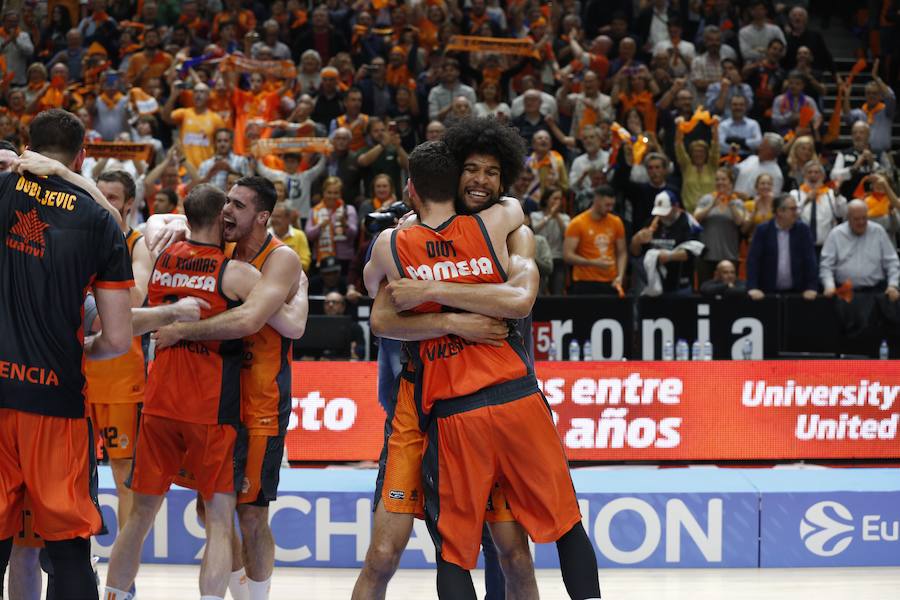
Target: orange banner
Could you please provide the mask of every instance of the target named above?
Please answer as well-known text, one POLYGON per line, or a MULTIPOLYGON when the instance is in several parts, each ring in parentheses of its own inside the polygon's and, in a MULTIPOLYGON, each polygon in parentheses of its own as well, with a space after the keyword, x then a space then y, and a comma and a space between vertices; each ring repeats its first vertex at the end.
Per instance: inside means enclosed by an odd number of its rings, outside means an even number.
POLYGON ((473 52, 486 52, 498 54, 505 54, 531 57, 540 60, 540 54, 530 39, 518 39, 472 36, 455 35, 450 38, 446 51, 473 52))
POLYGON ((258 158, 271 154, 311 153, 330 154, 333 149, 329 138, 308 137, 304 138, 272 138, 260 139, 254 143, 251 149, 252 153, 258 158))
POLYGON ((243 73, 252 73, 256 72, 282 79, 290 79, 297 76, 296 66, 291 60, 278 60, 266 61, 250 59, 245 57, 232 54, 225 58, 220 64, 221 71, 235 71, 243 73))
POLYGON ((84 144, 85 151, 87 156, 98 158, 115 158, 121 160, 139 160, 148 161, 152 151, 152 146, 147 143, 115 142, 89 142, 84 144))
MULTIPOLYGON (((690 461, 900 458, 900 372, 895 361, 724 361, 711 364, 703 362, 539 362, 536 371, 570 459, 586 461, 690 461)), ((377 368, 375 363, 298 362, 293 365, 294 405, 287 441, 291 461, 333 461, 376 460, 381 450, 385 414, 377 401, 377 368)))

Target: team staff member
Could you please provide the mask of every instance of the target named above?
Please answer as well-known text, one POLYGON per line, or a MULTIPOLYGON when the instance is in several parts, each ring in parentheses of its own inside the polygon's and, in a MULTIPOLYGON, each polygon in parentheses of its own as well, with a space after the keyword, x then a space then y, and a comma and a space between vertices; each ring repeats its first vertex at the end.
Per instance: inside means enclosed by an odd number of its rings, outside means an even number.
MULTIPOLYGON (((126 524, 131 509, 132 493, 124 483, 131 471, 140 405, 143 400, 146 371, 141 336, 134 336, 129 353, 107 361, 88 361, 85 365, 85 372, 88 382, 87 395, 93 425, 103 441, 115 482, 118 500, 117 515, 119 530, 126 524)), ((125 225, 123 229, 135 279, 135 286, 132 292, 132 307, 139 307, 143 305, 152 264, 148 249, 141 233, 125 225)), ((124 170, 102 172, 97 182, 98 187, 121 216, 124 223, 128 223, 135 201, 135 182, 124 170)), ((95 329, 101 329, 100 324, 95 324, 95 329)))
POLYGON ((611 213, 615 200, 615 191, 609 186, 604 185, 595 189, 592 207, 578 215, 573 219, 566 230, 563 246, 564 262, 573 266, 572 275, 573 283, 569 291, 573 294, 617 294, 621 290, 628 259, 628 252, 626 247, 624 225, 619 217, 611 213))
MULTIPOLYGON (((169 487, 180 472, 205 500, 207 541, 200 577, 200 588, 203 599, 224 598, 231 566, 231 521, 235 503, 233 461, 236 427, 240 420, 240 365, 243 358, 243 345, 240 340, 197 343, 186 342, 170 347, 158 348, 154 367, 149 378, 131 486, 135 494, 133 515, 117 539, 112 550, 105 599, 112 600, 130 599, 132 595, 124 591, 132 584, 139 568, 141 547, 169 487)), ((148 295, 150 307, 159 306, 191 295, 208 303, 201 316, 214 316, 246 300, 261 276, 248 264, 228 259, 222 249, 222 209, 227 199, 222 191, 205 184, 192 190, 185 201, 185 212, 192 231, 192 239, 175 244, 160 255, 152 272, 148 295)))
POLYGON ((225 225, 224 240, 235 243, 233 258, 249 263, 261 273, 262 278, 252 294, 242 306, 211 319, 194 323, 182 323, 159 330, 157 347, 165 347, 183 340, 207 340, 219 337, 245 338, 247 357, 241 375, 241 426, 235 451, 236 480, 240 485, 237 510, 240 524, 251 600, 268 598, 274 564, 274 540, 269 526, 268 506, 276 497, 285 436, 291 411, 291 340, 301 337, 305 328, 307 303, 306 292, 307 280, 296 253, 276 239, 266 228, 276 200, 275 189, 271 182, 259 176, 239 179, 230 192, 222 212, 225 225), (272 328, 265 324, 290 298, 299 299, 303 312, 287 327, 272 328))
MULTIPOLYGON (((110 214, 83 189, 58 176, 40 177, 7 173, 0 176, 0 304, 0 360, 6 368, 0 370, 0 572, 6 571, 13 535, 19 531, 22 504, 26 493, 32 504, 35 532, 44 539, 58 585, 58 598, 98 598, 90 557, 90 536, 102 530, 102 520, 96 501, 91 427, 85 413, 83 357, 113 357, 128 351, 132 336, 129 288, 134 285, 124 237, 110 214), (81 311, 86 291, 92 284, 100 315, 107 327, 88 341, 83 338, 81 311), (41 465, 37 473, 31 465, 41 465)), ((83 160, 84 126, 73 114, 51 109, 36 116, 29 127, 30 149, 65 164, 70 170, 79 171, 83 160)), ((27 170, 27 160, 18 167, 27 170)))

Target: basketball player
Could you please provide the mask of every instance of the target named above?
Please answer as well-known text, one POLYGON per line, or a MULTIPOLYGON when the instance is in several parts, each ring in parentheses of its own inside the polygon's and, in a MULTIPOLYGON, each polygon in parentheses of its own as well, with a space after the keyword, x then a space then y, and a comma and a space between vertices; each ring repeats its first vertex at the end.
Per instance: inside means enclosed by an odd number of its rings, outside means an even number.
MULTIPOLYGON (((106 361, 88 361, 85 366, 88 383, 87 394, 94 428, 100 434, 111 467, 117 494, 117 525, 120 531, 125 524, 130 513, 132 501, 131 493, 125 482, 131 470, 140 407, 143 397, 146 375, 141 336, 135 336, 128 354, 106 361)), ((125 225, 123 231, 131 260, 135 283, 132 293, 132 307, 141 307, 144 302, 152 264, 148 249, 141 233, 127 226, 129 216, 133 209, 135 197, 135 184, 130 175, 120 170, 103 172, 97 179, 97 186, 110 203, 120 214, 125 225)))
MULTIPOLYGON (((105 600, 131 599, 126 590, 133 582, 140 563, 140 550, 168 488, 181 471, 205 500, 207 540, 200 575, 201 598, 211 600, 224 597, 231 568, 231 521, 235 504, 233 460, 237 426, 240 421, 240 365, 243 358, 243 344, 239 339, 230 341, 186 342, 157 350, 154 368, 149 375, 131 485, 135 497, 132 516, 112 547, 105 600)), ((171 246, 157 260, 150 281, 148 297, 151 307, 169 303, 186 296, 200 297, 210 305, 202 315, 212 317, 247 300, 261 276, 250 264, 229 260, 222 250, 222 208, 226 202, 225 194, 213 186, 201 184, 192 190, 183 204, 192 232, 191 239, 171 246)), ((282 312, 272 319, 281 327, 282 312)))
MULTIPOLYGON (((213 318, 195 323, 181 323, 159 330, 156 347, 165 347, 179 340, 207 340, 222 336, 244 338, 247 356, 241 372, 241 424, 235 449, 235 477, 239 484, 237 509, 243 547, 243 563, 251 600, 263 600, 268 598, 274 564, 275 546, 268 519, 268 505, 276 499, 286 433, 291 411, 291 372, 292 340, 302 336, 306 320, 306 312, 293 323, 294 330, 275 329, 265 323, 288 298, 302 297, 305 306, 307 282, 297 255, 267 231, 267 224, 276 199, 274 187, 266 178, 246 177, 239 180, 230 191, 223 212, 225 241, 236 243, 232 257, 251 265, 261 273, 262 279, 244 305, 213 318)), ((241 570, 236 561, 230 588, 240 594, 241 570)))
MULTIPOLYGON (((562 447, 518 335, 515 331, 501 347, 468 343, 448 335, 412 346, 420 411, 431 416, 425 463, 426 509, 430 530, 441 555, 438 568, 438 587, 441 598, 475 598, 473 586, 466 570, 474 567, 481 527, 480 515, 472 508, 485 505, 496 478, 502 479, 513 515, 537 542, 558 541, 565 583, 572 598, 599 598, 595 554, 583 528, 562 447), (529 481, 541 481, 541 487, 530 486, 529 481), (498 446, 489 440, 502 440, 498 446)), ((487 283, 500 281, 507 262, 505 236, 522 221, 522 211, 517 202, 497 204, 471 220, 455 217, 450 202, 430 199, 451 197, 455 190, 440 182, 440 174, 454 171, 451 164, 437 149, 412 157, 410 195, 425 226, 396 231, 390 240, 377 243, 366 273, 367 282, 377 283, 385 273, 391 281, 403 276, 487 283), (416 192, 418 181, 424 182, 426 203, 422 204, 416 192)), ((467 158, 465 171, 499 178, 499 165, 493 157, 467 158)), ((372 331, 381 332, 381 316, 373 309, 372 331)), ((440 310, 439 304, 415 306, 418 312, 440 310)), ((474 196, 483 196, 483 190, 473 188, 474 196)))
POLYGON ((110 358, 128 351, 132 336, 129 290, 133 285, 130 261, 120 227, 99 202, 102 195, 82 178, 62 177, 57 164, 34 155, 42 154, 78 172, 83 161, 84 126, 73 114, 51 109, 36 116, 29 128, 31 150, 18 161, 19 174, 0 174, 0 349, 0 436, 0 576, 6 568, 13 534, 19 532, 22 504, 26 493, 31 501, 34 531, 43 539, 59 585, 58 598, 98 598, 90 557, 90 536, 99 532, 103 524, 96 501, 96 484, 91 427, 85 413, 83 357, 110 358), (81 311, 86 291, 92 286, 105 330, 94 338, 83 339, 81 311))
MULTIPOLYGON (((395 571, 411 534, 414 515, 422 515, 421 463, 424 438, 412 398, 412 375, 408 372, 396 385, 395 410, 389 413, 374 502, 375 510, 371 543, 353 593, 353 599, 384 598, 387 584, 395 571)), ((529 314, 538 290, 537 270, 534 261, 534 239, 530 228, 522 226, 509 236, 507 242, 510 253, 509 280, 503 284, 492 284, 488 294, 477 286, 403 279, 389 285, 389 290, 395 294, 407 293, 422 298, 431 293, 442 295, 437 301, 445 305, 470 310, 473 314, 461 313, 402 316, 388 310, 384 330, 389 338, 424 339, 433 336, 439 320, 449 327, 444 331, 474 342, 496 343, 506 337, 507 327, 498 318, 516 318, 529 314), (431 284, 432 290, 414 284, 431 284), (408 282, 411 288, 400 288, 408 282), (426 337, 412 337, 417 333, 426 337)), ((524 150, 518 134, 492 120, 478 120, 468 131, 480 131, 480 138, 457 144, 460 163, 474 151, 492 156, 503 173, 502 182, 515 181, 522 164, 524 150)), ((524 589, 536 591, 532 560, 524 532, 513 523, 496 523, 492 530, 498 544, 509 597, 518 597, 524 589)), ((483 181, 476 175, 465 174, 460 178, 457 206, 459 212, 470 213, 484 209, 498 200, 503 188, 500 177, 483 181), (472 184, 472 178, 478 179, 479 191, 472 184)), ((492 584, 499 588, 499 597, 503 597, 503 576, 491 578, 489 552, 490 536, 485 539, 485 575, 489 598, 494 592, 492 584)), ((497 522, 505 516, 494 510, 485 514, 488 519, 497 522)), ((384 303, 389 293, 382 292, 375 304, 384 303)), ((501 509, 504 503, 498 499, 493 505, 501 509)), ((376 289, 370 289, 370 295, 376 297, 376 289)))

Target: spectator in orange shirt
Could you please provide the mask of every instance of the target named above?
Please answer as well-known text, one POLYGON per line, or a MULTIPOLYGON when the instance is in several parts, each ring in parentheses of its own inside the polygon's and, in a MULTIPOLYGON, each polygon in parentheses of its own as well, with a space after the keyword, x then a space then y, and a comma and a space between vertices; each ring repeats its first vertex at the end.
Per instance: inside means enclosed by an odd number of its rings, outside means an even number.
POLYGON ((209 87, 203 83, 197 84, 193 90, 193 107, 173 109, 176 100, 182 86, 174 82, 174 71, 170 77, 170 82, 173 86, 172 92, 163 107, 161 113, 162 119, 168 123, 179 127, 179 137, 186 159, 196 169, 202 163, 214 155, 214 135, 217 130, 227 125, 219 115, 208 108, 210 93, 209 87))
POLYGON ((241 0, 226 0, 226 10, 216 15, 213 21, 212 35, 213 39, 217 39, 220 33, 220 30, 225 23, 234 23, 236 27, 235 38, 240 39, 249 32, 255 30, 256 26, 256 19, 252 11, 241 8, 241 0))
MULTIPOLYGON (((239 154, 247 154, 250 149, 245 140, 244 132, 248 121, 258 119, 267 122, 277 119, 281 96, 292 86, 292 81, 288 80, 281 90, 268 92, 264 90, 264 76, 260 73, 250 73, 250 90, 243 90, 237 87, 234 74, 229 74, 229 83, 233 85, 232 97, 235 119, 235 152, 239 154)), ((269 137, 265 131, 261 137, 269 137)))
POLYGON ((136 53, 131 56, 125 78, 127 83, 139 87, 145 87, 151 78, 163 76, 173 62, 172 55, 160 49, 160 35, 158 30, 153 27, 144 31, 144 50, 136 53))
POLYGON ((563 248, 563 255, 566 263, 573 266, 572 275, 572 284, 569 290, 571 294, 596 294, 611 295, 618 294, 622 286, 628 259, 626 247, 624 227, 622 220, 611 212, 615 202, 615 192, 610 186, 604 185, 596 188, 592 207, 574 218, 567 228, 563 248))
POLYGON ((345 128, 349 130, 352 136, 349 149, 353 152, 357 152, 366 146, 365 134, 369 121, 369 116, 361 112, 363 101, 363 92, 358 88, 354 87, 347 92, 344 98, 344 103, 345 113, 337 117, 331 121, 329 129, 329 135, 333 134, 338 128, 345 128))

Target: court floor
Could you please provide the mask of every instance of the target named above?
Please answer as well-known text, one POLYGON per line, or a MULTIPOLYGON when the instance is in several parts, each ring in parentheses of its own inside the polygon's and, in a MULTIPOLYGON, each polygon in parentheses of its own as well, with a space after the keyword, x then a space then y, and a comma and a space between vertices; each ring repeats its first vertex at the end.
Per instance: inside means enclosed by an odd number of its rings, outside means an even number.
MULTIPOLYGON (((837 568, 831 569, 635 569, 600 570, 602 594, 605 600, 812 600, 900 600, 900 568, 837 568)), ((328 600, 349 598, 358 572, 353 569, 277 568, 273 580, 271 600, 328 600)), ((199 567, 175 565, 142 565, 138 578, 138 600, 168 600, 198 598, 197 571, 199 567)), ((388 589, 387 597, 405 600, 436 599, 433 570, 403 570, 398 572, 388 589)), ((567 598, 558 570, 539 570, 537 576, 542 599, 562 600, 567 598)), ((482 572, 476 571, 476 589, 483 590, 482 572)), ((99 565, 101 581, 105 578, 105 565, 99 565)))

